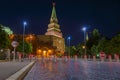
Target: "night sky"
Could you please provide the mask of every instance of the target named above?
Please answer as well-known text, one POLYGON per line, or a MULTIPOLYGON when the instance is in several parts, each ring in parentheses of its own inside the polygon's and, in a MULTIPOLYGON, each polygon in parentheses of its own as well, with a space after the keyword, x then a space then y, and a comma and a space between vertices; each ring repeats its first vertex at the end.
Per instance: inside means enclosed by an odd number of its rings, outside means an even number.
MULTIPOLYGON (((61 27, 60 28, 62 31, 63 35, 65 39, 66 40, 68 36, 71 36, 71 45, 75 45, 83 41, 83 34, 82 27, 87 27, 87 32, 89 32, 89 33, 95 28, 99 29, 100 33, 110 38, 120 31, 120 0, 54 0, 54 1, 56 4, 56 10, 59 23, 61 27)), ((4 0, 0 1, 0 24, 2 24, 11 28, 15 34, 22 34, 23 29, 23 25, 22 23, 23 21, 27 21, 28 23, 28 25, 25 30, 26 34, 32 33, 35 34, 41 34, 41 35, 45 33, 48 27, 49 22, 51 14, 52 8, 52 0, 4 0)))

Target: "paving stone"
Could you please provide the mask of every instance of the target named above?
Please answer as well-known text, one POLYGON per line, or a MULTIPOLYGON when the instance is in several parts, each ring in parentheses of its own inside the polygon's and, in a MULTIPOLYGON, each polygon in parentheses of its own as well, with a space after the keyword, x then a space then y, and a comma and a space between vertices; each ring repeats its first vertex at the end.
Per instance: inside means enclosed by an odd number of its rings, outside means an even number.
POLYGON ((70 59, 72 60, 67 61, 67 62, 62 60, 62 59, 57 60, 59 61, 53 62, 55 61, 51 61, 45 60, 43 63, 41 60, 37 62, 36 63, 32 68, 25 78, 23 79, 26 80, 120 80, 120 63, 118 62, 108 62, 92 61, 85 61, 80 59, 76 60, 70 59))

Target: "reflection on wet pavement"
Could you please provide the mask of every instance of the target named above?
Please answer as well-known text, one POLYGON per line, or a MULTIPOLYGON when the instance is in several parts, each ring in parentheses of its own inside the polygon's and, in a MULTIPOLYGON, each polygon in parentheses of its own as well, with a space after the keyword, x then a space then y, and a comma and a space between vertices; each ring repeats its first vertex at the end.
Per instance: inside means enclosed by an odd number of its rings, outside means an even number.
POLYGON ((25 78, 24 80, 120 80, 120 63, 118 62, 107 62, 91 61, 84 61, 79 59, 77 60, 73 60, 74 59, 67 61, 68 62, 61 60, 59 60, 55 62, 54 61, 44 60, 45 61, 40 60, 36 62, 36 63, 25 78))

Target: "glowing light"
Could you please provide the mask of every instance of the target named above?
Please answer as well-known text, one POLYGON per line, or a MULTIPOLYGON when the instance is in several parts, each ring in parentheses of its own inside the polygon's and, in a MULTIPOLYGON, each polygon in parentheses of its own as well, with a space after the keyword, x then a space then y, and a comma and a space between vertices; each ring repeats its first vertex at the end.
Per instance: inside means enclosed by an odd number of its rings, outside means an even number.
POLYGON ((9 37, 11 38, 9 39, 13 39, 15 35, 13 34, 12 33, 9 37))
POLYGON ((69 36, 68 39, 69 40, 72 38, 69 36))
POLYGON ((85 46, 82 46, 83 49, 85 49, 85 46))
POLYGON ((41 53, 43 51, 39 49, 38 52, 41 53))
POLYGON ((83 27, 82 30, 85 31, 86 31, 86 27, 83 27))
POLYGON ((30 39, 34 38, 32 37, 34 36, 30 35, 30 39))
POLYGON ((44 50, 43 53, 44 56, 47 56, 46 52, 48 52, 44 50))
POLYGON ((24 20, 23 25, 26 26, 27 24, 26 20, 25 22, 24 20))
POLYGON ((97 57, 99 57, 99 54, 97 54, 97 57))
POLYGON ((51 51, 53 50, 48 50, 49 53, 53 52, 51 51))
POLYGON ((43 53, 45 54, 46 52, 44 49, 43 53))

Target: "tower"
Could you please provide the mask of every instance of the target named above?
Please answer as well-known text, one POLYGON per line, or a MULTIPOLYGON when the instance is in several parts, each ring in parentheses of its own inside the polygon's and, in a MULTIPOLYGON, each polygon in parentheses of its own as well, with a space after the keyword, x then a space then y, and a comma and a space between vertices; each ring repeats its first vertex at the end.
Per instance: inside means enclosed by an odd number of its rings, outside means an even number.
POLYGON ((50 23, 48 24, 48 28, 46 33, 44 34, 47 36, 51 36, 52 46, 54 46, 56 48, 56 52, 64 53, 65 51, 65 41, 63 37, 62 33, 60 29, 60 25, 58 23, 58 19, 56 14, 55 3, 53 3, 52 13, 50 19, 50 23))
POLYGON ((47 35, 51 35, 62 38, 62 33, 60 29, 60 24, 59 26, 58 21, 55 8, 55 3, 53 3, 53 7, 51 16, 50 21, 49 25, 48 23, 48 28, 46 33, 44 34, 47 35))

